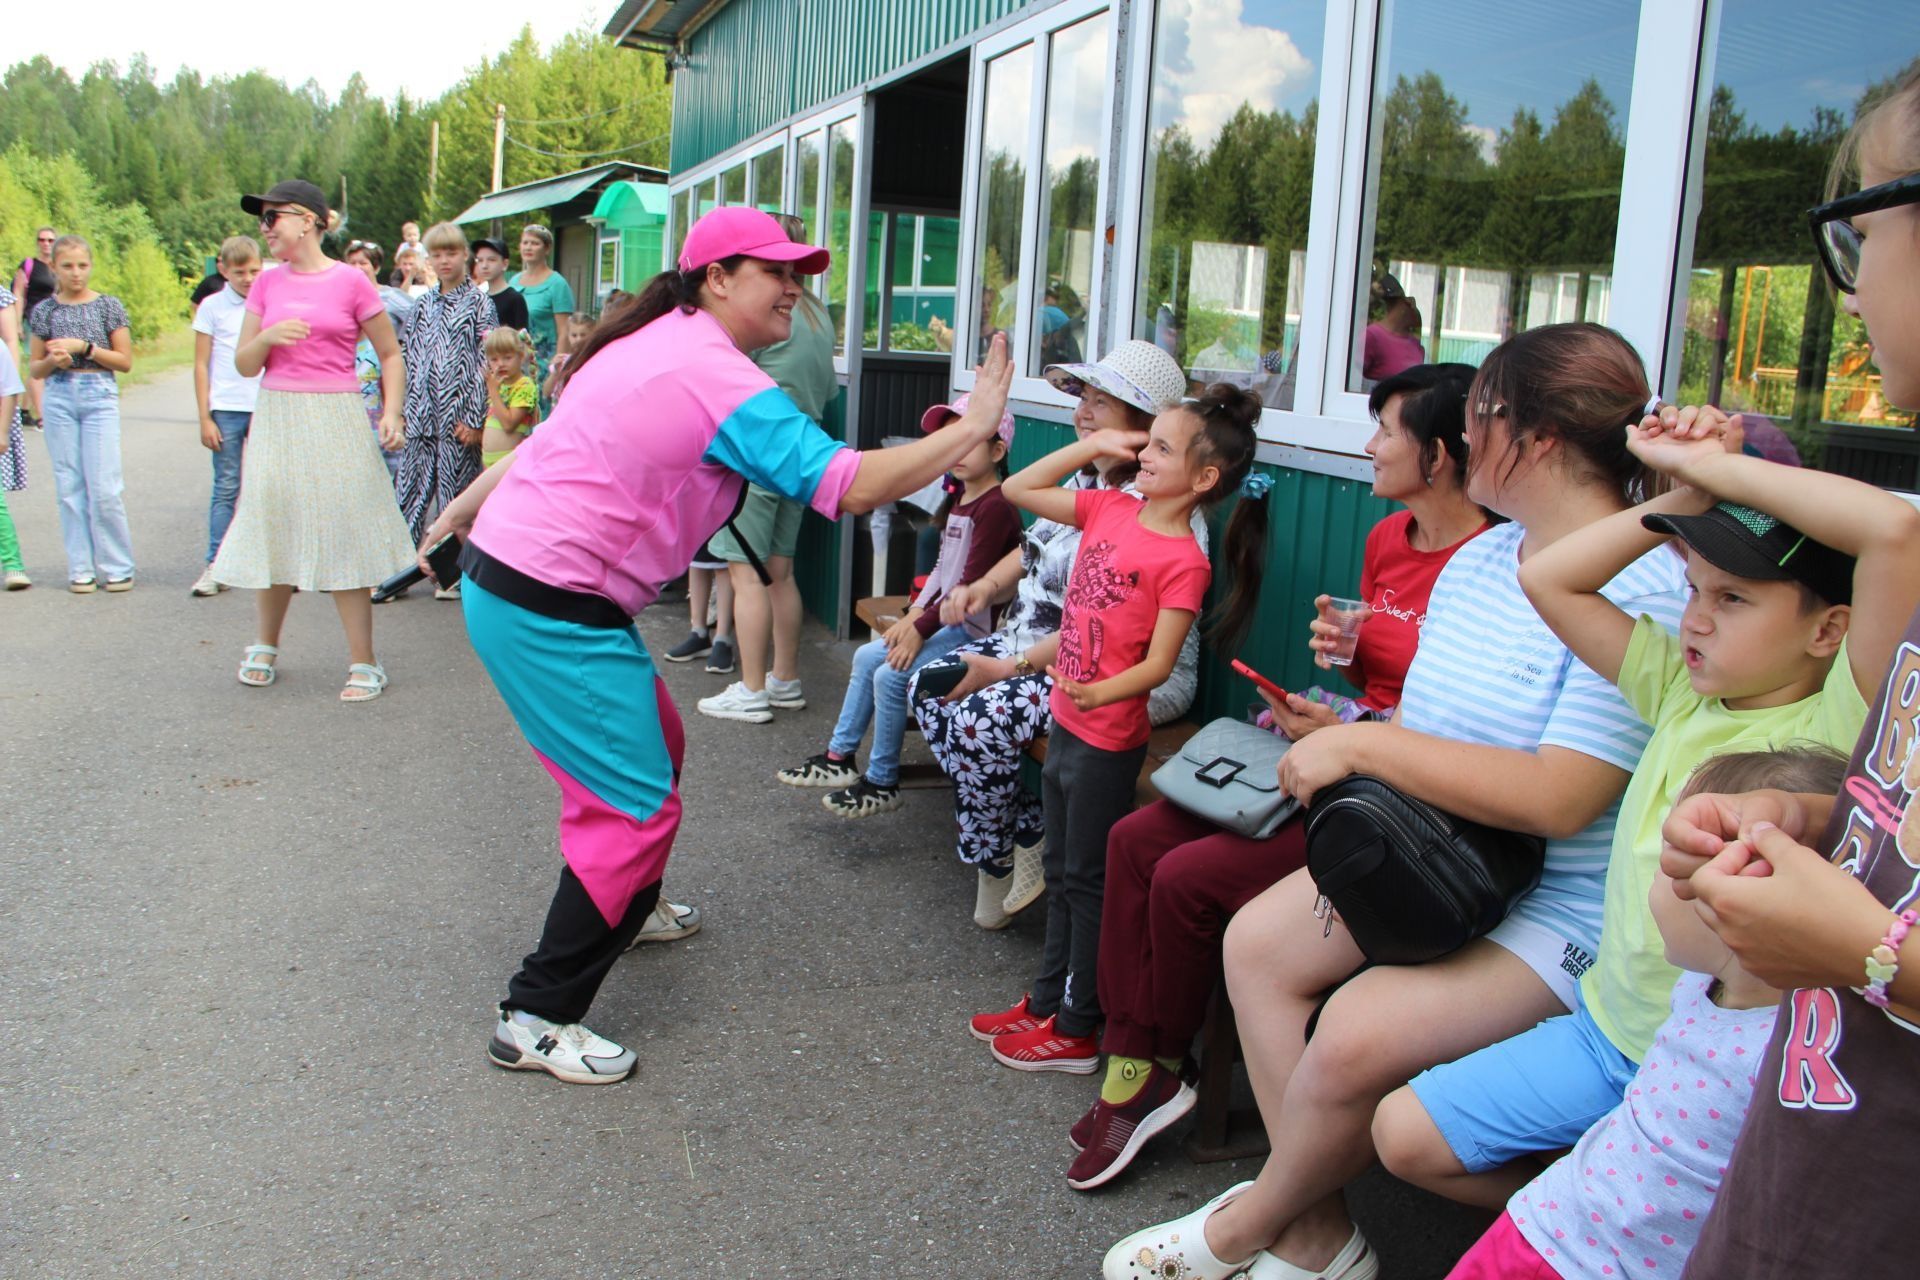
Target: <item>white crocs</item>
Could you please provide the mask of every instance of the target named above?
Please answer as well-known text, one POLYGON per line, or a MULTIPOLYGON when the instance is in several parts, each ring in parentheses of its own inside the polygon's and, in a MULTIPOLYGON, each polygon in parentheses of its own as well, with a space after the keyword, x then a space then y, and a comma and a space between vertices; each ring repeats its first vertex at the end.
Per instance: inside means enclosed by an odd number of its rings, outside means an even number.
POLYGON ((1250 1268, 1263 1254, 1237 1262, 1224 1262, 1213 1255, 1206 1244, 1204 1225, 1213 1212, 1254 1185, 1251 1180, 1234 1185, 1186 1216, 1133 1233, 1114 1245, 1105 1255, 1102 1266, 1103 1280, 1244 1280, 1250 1268))
POLYGON ((1324 1269, 1312 1271, 1291 1264, 1269 1252, 1262 1252, 1246 1272, 1247 1280, 1376 1280, 1380 1270, 1379 1258, 1356 1226, 1348 1241, 1324 1269))

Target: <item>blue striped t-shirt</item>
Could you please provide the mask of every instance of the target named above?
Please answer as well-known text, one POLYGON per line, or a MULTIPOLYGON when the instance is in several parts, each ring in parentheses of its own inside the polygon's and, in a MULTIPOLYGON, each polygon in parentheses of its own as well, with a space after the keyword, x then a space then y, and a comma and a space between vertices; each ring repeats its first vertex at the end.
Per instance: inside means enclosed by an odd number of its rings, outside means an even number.
MULTIPOLYGON (((1406 677, 1399 719, 1404 727, 1441 738, 1531 752, 1544 745, 1570 749, 1632 772, 1652 731, 1611 684, 1573 656, 1534 610, 1518 584, 1519 551, 1526 530, 1513 523, 1484 532, 1455 554, 1435 583, 1416 655, 1406 677)), ((1573 837, 1548 840, 1541 884, 1515 907, 1511 916, 1543 926, 1597 955, 1607 867, 1618 801, 1573 837)), ((1643 556, 1611 580, 1602 595, 1631 615, 1645 614, 1675 632, 1686 601, 1683 561, 1663 545, 1643 556)))

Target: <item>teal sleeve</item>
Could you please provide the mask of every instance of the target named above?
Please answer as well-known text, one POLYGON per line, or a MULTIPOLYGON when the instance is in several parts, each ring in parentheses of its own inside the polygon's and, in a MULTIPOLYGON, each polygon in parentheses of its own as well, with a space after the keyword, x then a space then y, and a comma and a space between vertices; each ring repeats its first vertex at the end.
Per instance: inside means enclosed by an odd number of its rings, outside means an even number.
POLYGON ((557 286, 550 310, 555 313, 572 313, 576 308, 575 299, 568 281, 556 272, 552 278, 557 286))
POLYGON ((802 412, 785 392, 774 386, 747 398, 725 419, 704 454, 705 460, 725 467, 786 498, 809 503, 833 460, 847 446, 833 439, 802 412))

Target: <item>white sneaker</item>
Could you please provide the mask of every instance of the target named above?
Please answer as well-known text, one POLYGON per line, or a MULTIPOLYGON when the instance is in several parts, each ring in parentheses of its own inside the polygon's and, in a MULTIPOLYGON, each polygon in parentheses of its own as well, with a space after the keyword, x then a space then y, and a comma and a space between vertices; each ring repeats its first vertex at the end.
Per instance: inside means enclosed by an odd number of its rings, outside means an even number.
POLYGON ((502 1008, 488 1047, 488 1057, 495 1065, 512 1070, 543 1070, 568 1083, 596 1085, 618 1082, 632 1073, 638 1063, 635 1053, 593 1032, 581 1024, 554 1024, 538 1017, 523 1025, 512 1012, 502 1008))
POLYGON ((769 695, 766 691, 754 692, 747 689, 743 682, 734 682, 720 693, 698 700, 697 707, 702 714, 715 718, 753 723, 766 723, 773 719, 769 695))
POLYGON ((433 594, 435 600, 459 601, 461 597, 460 586, 457 581, 449 586, 436 588, 433 594))
POLYGON ((779 710, 795 710, 804 709, 807 705, 803 694, 801 681, 797 678, 791 681, 785 681, 769 676, 766 681, 766 691, 772 708, 779 710))
POLYGON ((647 917, 641 929, 626 950, 632 950, 643 943, 676 941, 698 932, 702 923, 701 914, 698 908, 691 905, 676 904, 661 897, 647 917))
POLYGON ((974 924, 985 930, 998 930, 1006 928, 1013 920, 1003 907, 1007 877, 995 877, 984 869, 978 869, 976 899, 973 916, 974 924))
POLYGON ((1002 883, 1007 886, 1003 909, 1010 917, 1031 905, 1045 892, 1043 857, 1045 842, 1044 836, 1032 845, 1015 845, 1013 852, 1013 872, 1002 883))
POLYGON ((226 584, 217 582, 212 575, 210 564, 189 591, 193 597, 210 597, 229 589, 226 584))

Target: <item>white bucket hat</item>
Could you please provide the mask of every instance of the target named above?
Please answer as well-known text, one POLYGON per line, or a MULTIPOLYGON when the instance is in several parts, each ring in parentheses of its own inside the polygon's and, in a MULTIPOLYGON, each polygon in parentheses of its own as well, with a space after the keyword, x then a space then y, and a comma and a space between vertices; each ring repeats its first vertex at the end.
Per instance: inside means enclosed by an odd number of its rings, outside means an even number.
POLYGON ((1187 377, 1177 362, 1160 347, 1142 340, 1129 340, 1112 349, 1100 362, 1048 365, 1042 373, 1052 385, 1070 395, 1079 395, 1082 384, 1091 386, 1149 414, 1159 414, 1182 402, 1187 392, 1187 377))

